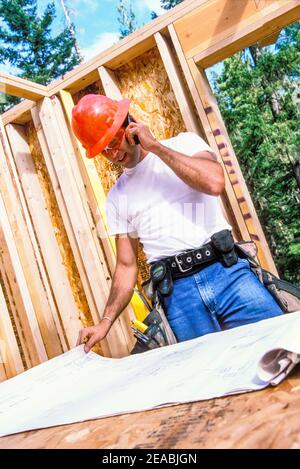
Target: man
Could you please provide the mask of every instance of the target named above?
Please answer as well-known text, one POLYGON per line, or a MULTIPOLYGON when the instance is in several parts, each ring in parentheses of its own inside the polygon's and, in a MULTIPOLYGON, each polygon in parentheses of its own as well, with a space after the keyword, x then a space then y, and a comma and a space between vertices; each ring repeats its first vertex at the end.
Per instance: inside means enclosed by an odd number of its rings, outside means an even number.
POLYGON ((163 297, 166 314, 171 327, 178 341, 188 340, 206 334, 246 324, 282 314, 281 309, 270 294, 251 271, 247 260, 237 256, 232 243, 231 228, 223 216, 218 198, 224 189, 224 177, 222 168, 209 146, 196 134, 187 132, 160 143, 143 122, 128 122, 129 100, 115 101, 101 95, 87 95, 74 107, 72 125, 75 134, 85 147, 88 157, 93 157, 100 153, 110 161, 121 166, 125 170, 109 193, 107 201, 107 215, 110 234, 116 236, 117 260, 109 297, 101 322, 96 326, 83 328, 79 333, 78 345, 87 340, 85 347, 86 353, 96 343, 106 336, 114 321, 129 303, 137 277, 138 239, 142 242, 148 263, 153 267, 161 260, 173 279, 173 291, 163 297))

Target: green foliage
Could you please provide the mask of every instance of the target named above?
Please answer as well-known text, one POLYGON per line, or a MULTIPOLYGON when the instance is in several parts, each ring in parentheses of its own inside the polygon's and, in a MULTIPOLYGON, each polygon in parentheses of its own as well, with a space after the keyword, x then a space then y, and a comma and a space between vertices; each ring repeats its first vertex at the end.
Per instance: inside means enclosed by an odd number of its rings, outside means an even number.
POLYGON ((223 69, 220 75, 214 77, 214 88, 217 99, 250 192, 280 273, 285 279, 300 284, 300 172, 300 109, 299 105, 300 49, 300 24, 296 23, 285 29, 281 34, 276 46, 261 49, 256 45, 233 56, 223 62, 223 69))
MULTIPOLYGON (((52 25, 56 15, 55 5, 54 2, 48 4, 40 17, 37 11, 37 0, 0 0, 0 63, 8 63, 20 70, 19 76, 43 84, 47 84, 54 78, 60 77, 70 70, 76 65, 80 63, 80 59, 74 48, 75 43, 75 39, 72 35, 68 26, 60 33, 55 36, 52 33, 52 25)), ((11 101, 10 97, 7 101, 11 101)))
POLYGON ((119 38, 122 39, 127 36, 133 32, 137 29, 137 26, 135 17, 130 0, 119 0, 118 11, 119 15, 118 16, 119 28, 120 34, 119 38))
POLYGON ((184 0, 161 0, 161 7, 164 9, 168 10, 181 3, 184 0))

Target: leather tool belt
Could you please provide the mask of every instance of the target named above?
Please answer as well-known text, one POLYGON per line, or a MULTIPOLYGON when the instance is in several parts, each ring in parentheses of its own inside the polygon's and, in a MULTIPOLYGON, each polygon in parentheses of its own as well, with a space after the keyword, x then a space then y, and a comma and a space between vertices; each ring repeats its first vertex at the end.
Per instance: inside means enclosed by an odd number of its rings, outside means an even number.
POLYGON ((220 259, 220 255, 216 252, 211 242, 210 242, 197 249, 187 251, 171 257, 163 259, 163 261, 168 263, 170 267, 172 278, 174 279, 190 275, 194 272, 199 270, 201 266, 206 266, 220 259))
POLYGON ((186 251, 170 257, 162 259, 152 264, 150 268, 150 274, 154 289, 158 292, 161 297, 171 295, 173 288, 173 280, 179 278, 186 277, 219 260, 225 267, 229 267, 235 264, 238 260, 238 256, 232 234, 230 230, 223 230, 211 236, 211 241, 196 249, 186 251))

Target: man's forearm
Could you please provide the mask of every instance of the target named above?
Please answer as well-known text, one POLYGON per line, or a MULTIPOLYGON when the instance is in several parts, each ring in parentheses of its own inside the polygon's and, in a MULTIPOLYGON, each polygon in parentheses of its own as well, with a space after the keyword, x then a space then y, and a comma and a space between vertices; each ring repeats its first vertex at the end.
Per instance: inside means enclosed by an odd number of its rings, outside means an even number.
POLYGON ((113 321, 118 317, 120 313, 124 310, 129 303, 131 299, 133 293, 133 289, 137 279, 137 269, 129 269, 125 266, 117 266, 113 278, 109 296, 104 312, 103 316, 108 317, 113 321))
POLYGON ((224 187, 224 176, 222 167, 219 163, 209 158, 209 153, 207 152, 207 159, 204 155, 200 157, 190 157, 167 147, 157 142, 153 151, 156 155, 170 167, 174 171, 176 175, 192 188, 210 195, 220 195, 224 187))

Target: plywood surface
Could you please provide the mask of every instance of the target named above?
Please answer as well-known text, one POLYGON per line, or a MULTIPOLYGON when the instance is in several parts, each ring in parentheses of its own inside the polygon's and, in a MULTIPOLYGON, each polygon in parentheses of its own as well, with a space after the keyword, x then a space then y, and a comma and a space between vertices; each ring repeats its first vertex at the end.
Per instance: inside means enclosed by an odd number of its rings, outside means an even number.
POLYGON ((0 448, 107 448, 111 449, 122 448, 188 449, 195 448, 300 448, 300 368, 290 378, 277 387, 256 392, 163 408, 150 411, 113 417, 18 434, 0 439, 0 448))

